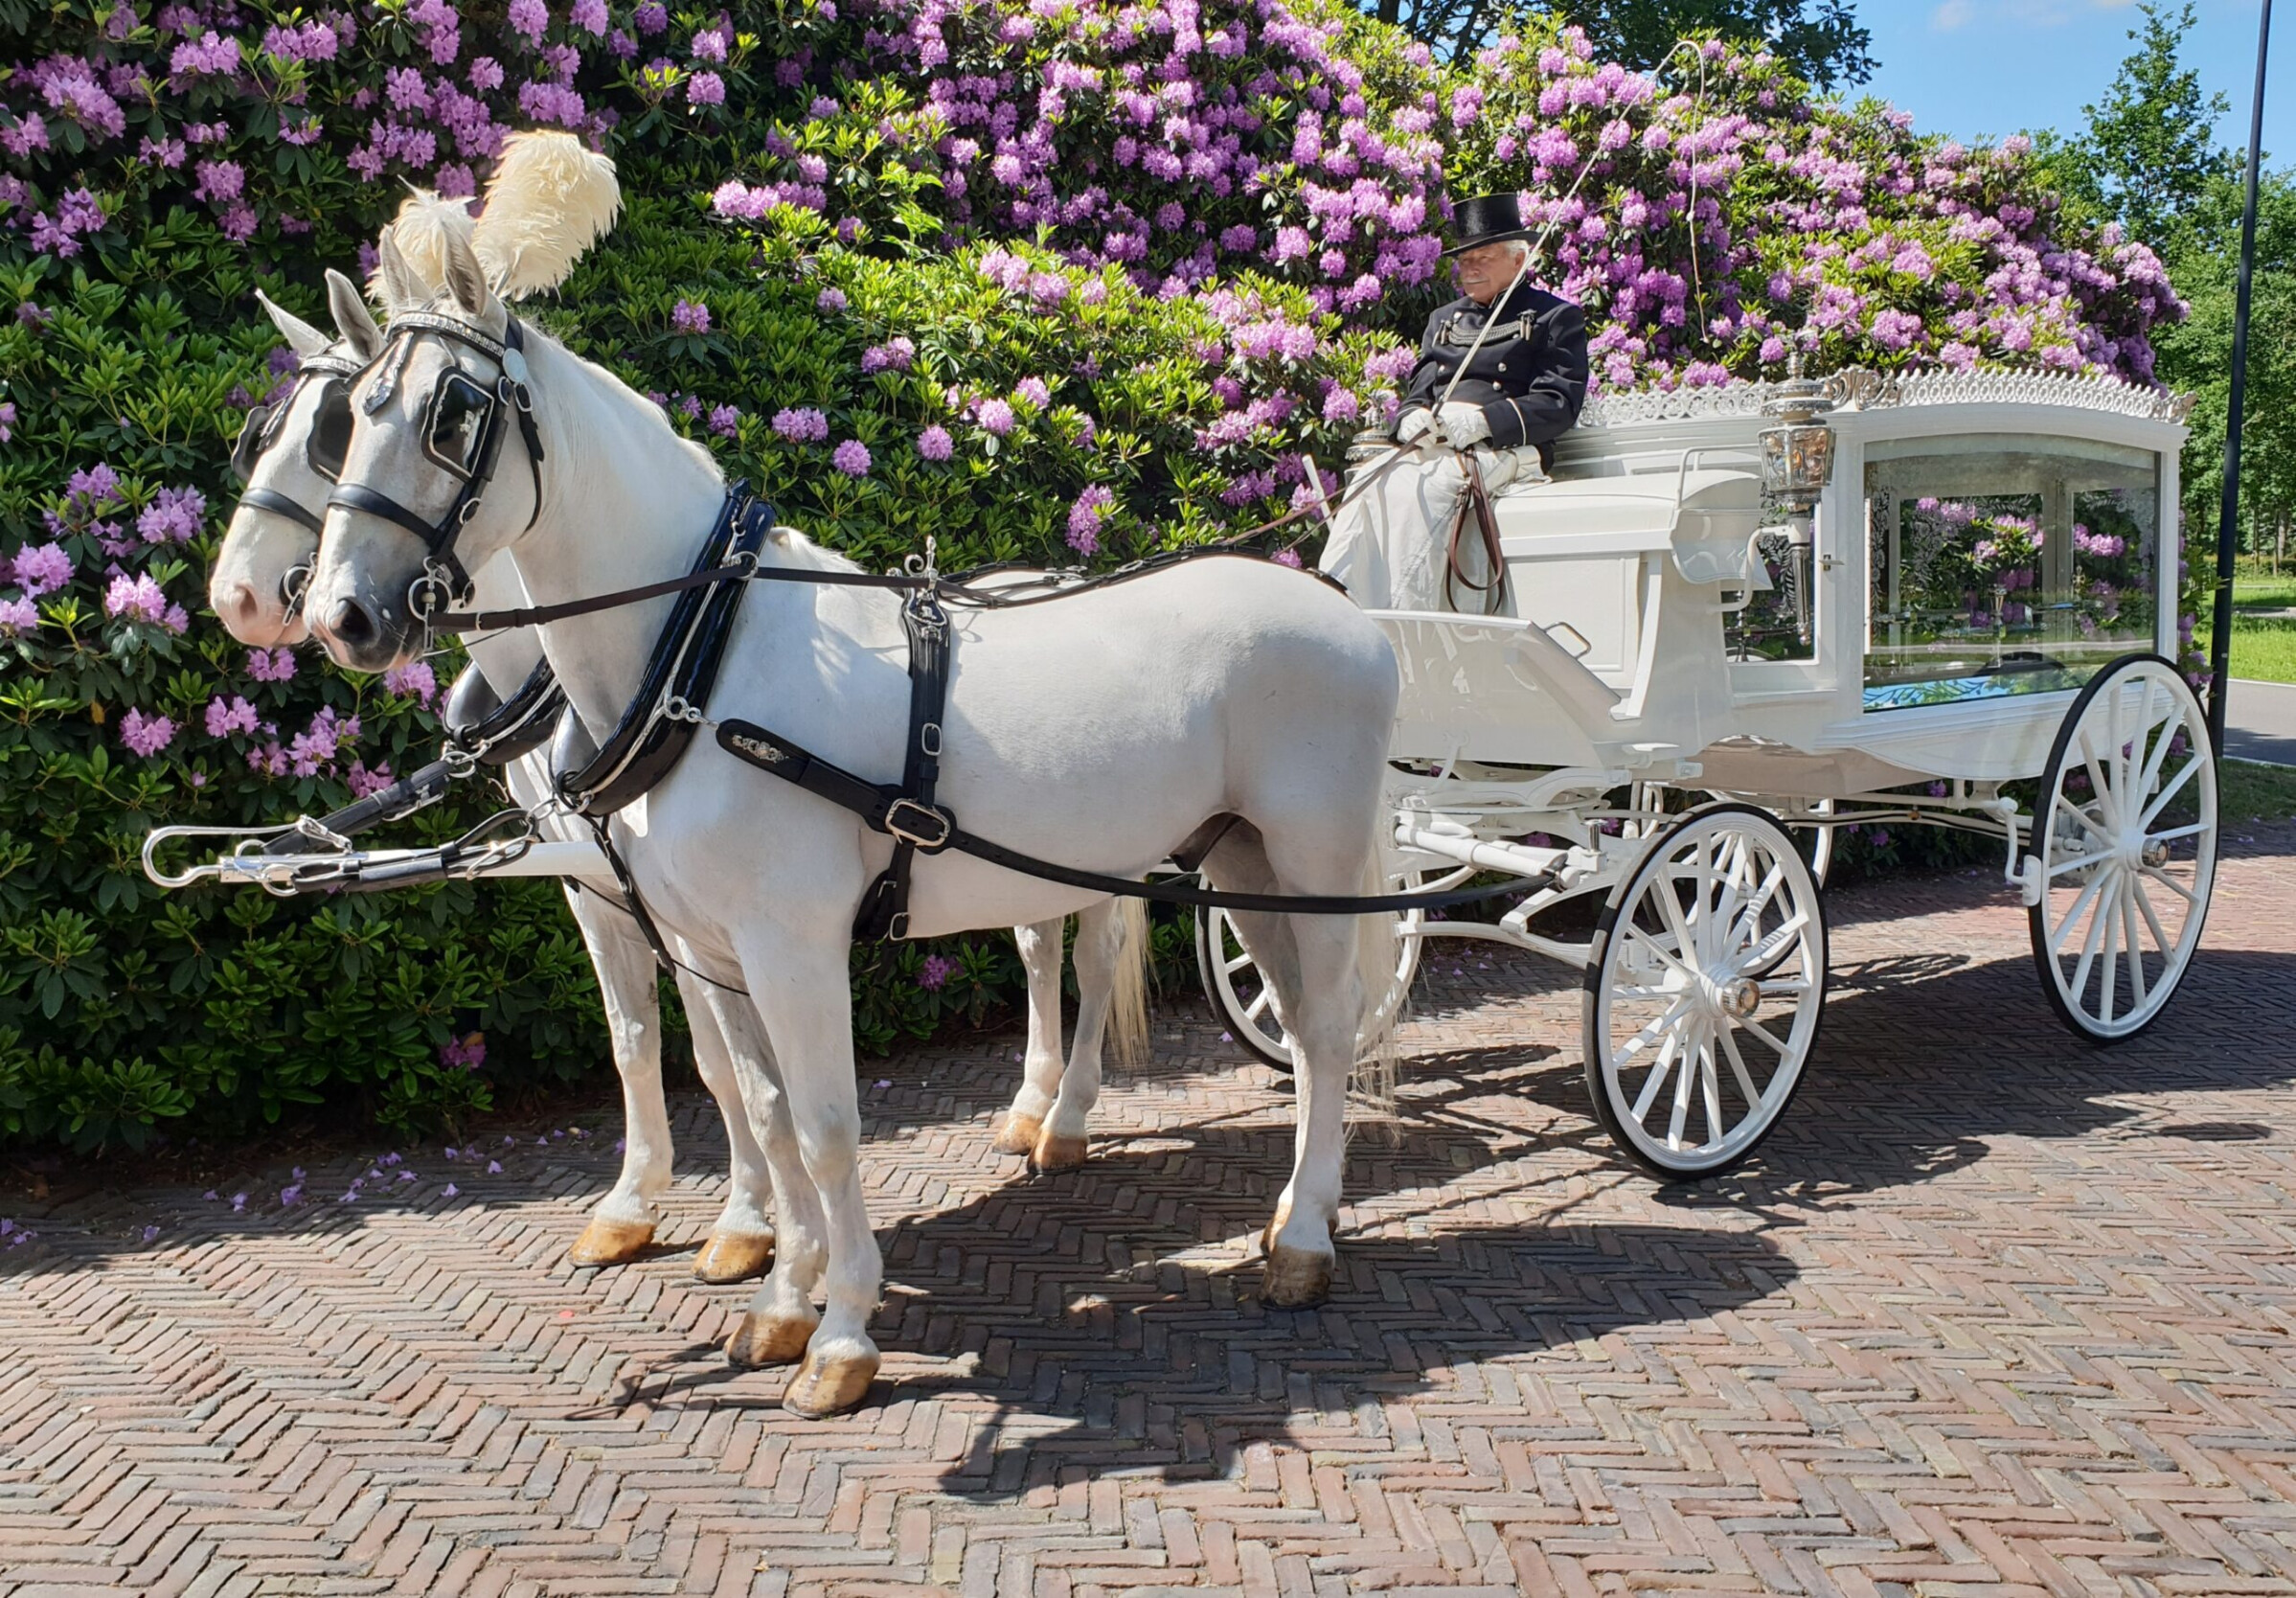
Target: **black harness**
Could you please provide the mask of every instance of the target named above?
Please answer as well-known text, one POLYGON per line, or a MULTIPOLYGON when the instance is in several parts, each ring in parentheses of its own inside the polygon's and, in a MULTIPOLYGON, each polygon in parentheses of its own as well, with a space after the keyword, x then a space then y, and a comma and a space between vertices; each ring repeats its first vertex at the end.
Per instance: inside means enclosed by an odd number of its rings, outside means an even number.
MULTIPOLYGON (((606 819, 665 779, 700 728, 746 583, 772 581, 900 590, 912 688, 902 782, 874 785, 751 721, 716 723, 717 742, 736 757, 845 809, 895 842, 892 860, 865 891, 852 935, 866 939, 907 937, 910 880, 915 857, 954 849, 1012 871, 1092 892, 1211 908, 1338 915, 1444 907, 1545 885, 1552 878, 1521 878, 1489 888, 1350 897, 1235 893, 1110 876, 1048 862, 965 831, 937 798, 952 638, 947 603, 990 609, 1038 604, 1134 580, 1192 559, 1268 559, 1222 546, 1167 552, 1097 578, 987 588, 972 585, 998 568, 946 579, 913 558, 909 571, 882 575, 763 566, 759 553, 776 523, 773 507, 734 483, 688 575, 589 599, 493 612, 441 609, 438 601, 466 596, 471 584, 452 546, 492 480, 510 414, 517 416, 534 474, 535 516, 539 516, 541 450, 515 318, 500 343, 457 317, 412 311, 393 320, 379 376, 363 401, 371 413, 389 398, 415 336, 431 331, 480 352, 503 367, 491 393, 453 366, 443 373, 422 422, 425 453, 462 480, 447 513, 431 522, 364 484, 339 484, 328 502, 389 518, 425 540, 426 563, 408 599, 425 627, 468 632, 536 625, 674 594, 679 600, 658 636, 641 682, 613 731, 580 769, 557 775, 559 799, 590 824, 621 887, 625 904, 663 966, 676 967, 607 831, 606 819)), ((393 788, 419 783, 429 767, 393 788)))
MULTIPOLYGON (((231 456, 230 468, 243 485, 278 441, 280 430, 305 387, 316 380, 322 384, 318 422, 305 435, 305 458, 311 470, 330 483, 338 480, 347 450, 352 425, 349 386, 365 369, 366 364, 330 349, 302 358, 288 393, 277 402, 256 404, 248 411, 231 456)), ((266 487, 244 487, 239 502, 287 518, 316 536, 323 532, 323 519, 294 498, 266 487)))
POLYGON ((428 625, 439 605, 466 600, 473 584, 454 547, 461 529, 474 516, 492 479, 511 417, 515 417, 528 456, 534 490, 530 528, 542 508, 540 468, 544 454, 528 382, 521 324, 511 317, 500 342, 461 318, 424 311, 407 311, 392 318, 384 349, 375 362, 382 369, 361 401, 370 415, 392 398, 416 338, 428 331, 479 352, 502 368, 490 390, 452 364, 442 372, 421 422, 424 455, 458 480, 456 496, 442 516, 430 521, 370 485, 339 482, 328 503, 379 516, 410 531, 422 540, 425 552, 424 573, 409 587, 409 608, 428 625))

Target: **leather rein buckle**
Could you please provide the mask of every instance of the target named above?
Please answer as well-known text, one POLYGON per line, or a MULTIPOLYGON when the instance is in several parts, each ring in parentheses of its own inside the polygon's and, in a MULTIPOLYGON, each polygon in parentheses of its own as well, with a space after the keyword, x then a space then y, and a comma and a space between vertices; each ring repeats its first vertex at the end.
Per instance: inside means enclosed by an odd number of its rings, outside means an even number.
POLYGON ((895 798, 887 808, 881 822, 882 829, 897 839, 908 843, 922 853, 936 853, 947 847, 955 830, 953 818, 944 811, 903 796, 895 798))

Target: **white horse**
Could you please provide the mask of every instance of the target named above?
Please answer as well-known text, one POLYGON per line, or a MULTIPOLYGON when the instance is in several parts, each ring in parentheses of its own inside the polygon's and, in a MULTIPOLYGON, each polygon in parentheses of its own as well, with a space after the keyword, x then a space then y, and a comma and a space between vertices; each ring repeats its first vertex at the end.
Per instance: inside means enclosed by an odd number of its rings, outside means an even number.
MULTIPOLYGON (((1172 569, 1021 611, 959 611, 939 795, 968 831, 1054 860, 1136 879, 1194 840, 1214 884, 1242 891, 1334 896, 1380 888, 1381 781, 1398 678, 1388 644, 1357 607, 1310 575, 1221 559, 1172 569)), ((891 842, 849 811, 762 773, 700 738, 679 765, 627 812, 628 862, 645 902, 682 959, 724 985, 708 992, 768 1149, 793 1148, 809 1181, 777 1193, 777 1260, 728 1348, 737 1360, 804 1360, 783 1400, 797 1414, 823 1415, 858 1404, 880 1362, 868 1327, 882 1267, 863 1199, 847 969, 852 918, 891 842), (826 1315, 811 1303, 826 1264, 826 1315)), ((683 570, 720 514, 726 486, 707 451, 676 436, 656 405, 531 329, 521 356, 544 460, 509 429, 497 471, 454 532, 452 550, 470 569, 508 550, 533 597, 545 605, 659 581, 683 570)), ((1293 1171, 1267 1229, 1263 1292, 1281 1306, 1319 1301, 1331 1279, 1348 1073, 1392 954, 1393 918, 1309 916, 1242 915, 1238 918, 1294 1040, 1299 1112, 1293 1171)), ((879 778, 898 770, 909 735, 907 653, 894 596, 856 588, 760 581, 743 599, 708 715, 755 720, 845 769, 879 778)), ((498 394, 508 367, 463 332, 501 345, 510 315, 466 240, 447 240, 443 297, 429 319, 406 322, 358 388, 340 495, 360 487, 432 523, 464 496, 464 483, 440 465, 433 397, 456 369, 483 394, 498 394)), ((410 658, 424 640, 409 591, 435 562, 429 542, 391 518, 332 503, 307 602, 314 634, 345 666, 376 671, 410 658)), ((545 625, 542 644, 578 716, 602 740, 625 713, 671 602, 661 598, 545 625)), ((1100 897, 948 852, 919 856, 909 912, 916 935, 1051 920, 1100 897)), ((840 574, 856 568, 784 528, 760 557, 769 568, 840 574)), ((395 304, 421 291, 388 238, 379 263, 395 304)))
MULTIPOLYGON (((1113 1018, 1120 1055, 1144 1045, 1143 989, 1146 932, 1134 902, 1129 911, 1094 908, 1080 919, 1079 940, 1088 949, 1105 953, 1083 964, 1116 973, 1112 993, 1082 984, 1074 1066, 1061 1049, 1062 926, 1058 921, 1015 929, 1030 999, 1024 1082, 993 1135, 1000 1151, 1027 1155, 1039 1170, 1066 1169, 1084 1162, 1089 1114, 1100 1085, 1100 1016, 1113 1018)), ((598 975, 625 1104, 624 1161, 619 1179, 597 1206, 569 1256, 584 1267, 626 1263, 651 1244, 672 1173, 671 1144, 660 1075, 660 1024, 653 955, 631 916, 597 895, 568 886, 567 897, 598 975)), ((260 648, 300 642, 307 630, 291 591, 316 557, 319 521, 333 482, 312 463, 308 441, 320 425, 321 387, 305 383, 295 392, 250 467, 247 489, 211 570, 210 603, 236 639, 260 648)), ((693 1268, 703 1282, 728 1283, 762 1272, 773 1249, 765 1163, 741 1107, 739 1084, 709 1007, 695 998, 692 974, 679 972, 699 1071, 725 1122, 733 1167, 731 1192, 693 1268)), ((283 337, 307 363, 364 366, 381 347, 381 333, 354 286, 330 271, 330 295, 338 329, 334 339, 264 299, 263 306, 283 337)), ((540 641, 528 631, 472 640, 469 652, 497 698, 508 698, 540 658, 540 641)), ((548 750, 542 748, 511 763, 502 775, 517 803, 532 810, 552 791, 548 750)), ((405 232, 468 223, 464 209, 420 195, 401 210, 405 232)), ((509 561, 497 559, 476 576, 481 604, 509 606, 525 601, 509 561)), ((551 837, 586 842, 588 833, 561 815, 540 823, 551 837)))

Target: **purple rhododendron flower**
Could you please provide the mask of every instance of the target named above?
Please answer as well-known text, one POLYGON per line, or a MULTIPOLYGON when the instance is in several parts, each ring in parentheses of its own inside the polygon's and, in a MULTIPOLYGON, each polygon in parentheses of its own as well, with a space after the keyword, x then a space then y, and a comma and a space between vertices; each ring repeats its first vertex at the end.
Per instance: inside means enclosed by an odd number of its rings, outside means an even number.
POLYGON ((836 469, 851 477, 858 478, 867 475, 872 464, 870 452, 859 440, 850 439, 838 444, 832 455, 832 464, 836 469))
POLYGON ((11 575, 29 601, 60 588, 73 580, 75 565, 59 542, 51 542, 43 545, 27 545, 18 551, 12 560, 11 575))
POLYGON ((978 408, 977 419, 983 429, 999 438, 1010 436, 1015 424, 1015 417, 1012 404, 1001 399, 993 399, 983 402, 978 408))
POLYGON ((194 488, 163 488, 138 517, 137 527, 145 541, 149 543, 185 542, 196 536, 202 523, 206 507, 204 496, 194 488))
POLYGON ((13 401, 0 401, 0 443, 10 442, 12 438, 12 429, 18 419, 18 411, 13 401))
POLYGON ((690 53, 693 59, 721 62, 727 58, 727 40, 724 33, 712 29, 706 29, 695 33, 691 42, 690 53))
POLYGON ((725 89, 722 78, 717 73, 705 71, 693 74, 686 81, 688 103, 697 106, 723 104, 725 98, 725 89))
POLYGON ((953 440, 944 426, 935 423, 927 426, 919 433, 916 447, 921 457, 928 461, 946 462, 953 454, 953 440))
POLYGON ((574 0, 569 15, 572 24, 594 37, 605 34, 609 26, 609 15, 604 0, 574 0))
POLYGON ((514 31, 538 43, 549 27, 549 11, 544 0, 510 0, 507 14, 510 25, 514 31))
POLYGON ((429 662, 419 660, 406 665, 387 670, 383 675, 383 685, 386 691, 396 695, 416 697, 420 703, 428 706, 438 691, 435 673, 429 662))
POLYGON ((741 413, 739 407, 725 402, 712 408, 708 417, 708 425, 711 432, 717 437, 732 438, 737 435, 741 413))
POLYGON ((219 738, 238 733, 252 735, 257 730, 258 714, 254 706, 243 697, 234 696, 229 702, 219 696, 210 701, 205 711, 205 730, 209 736, 219 738))
POLYGON ((632 13, 632 20, 641 36, 648 36, 664 32, 669 24, 669 15, 666 7, 657 0, 647 0, 632 13))
POLYGON ((712 326, 711 312, 706 303, 680 298, 674 308, 671 316, 672 327, 679 331, 697 334, 709 332, 712 326))
POLYGON ((833 286, 822 288, 816 298, 817 308, 828 313, 837 313, 847 309, 849 302, 845 292, 833 286))
POLYGON ((825 441, 828 435, 828 423, 824 413, 815 407, 795 408, 785 407, 775 414, 772 422, 773 429, 783 437, 796 443, 817 443, 825 441))
POLYGON ((938 991, 945 985, 951 976, 957 974, 961 968, 958 960, 938 954, 924 956, 916 980, 918 986, 928 991, 938 991))
POLYGON ((290 650, 283 646, 274 650, 253 649, 248 651, 247 669, 249 675, 259 682, 283 682, 292 679, 296 673, 296 661, 290 650))
POLYGON ((1040 410, 1050 405, 1050 389, 1041 377, 1030 377, 1022 379, 1015 385, 1014 398, 1025 401, 1034 408, 1040 410))
POLYGON ((36 605, 30 597, 11 600, 0 601, 0 635, 16 636, 23 632, 36 629, 39 625, 39 617, 36 605))
POLYGON ((1067 520, 1067 542, 1071 547, 1087 556, 1098 553, 1101 546, 1100 528, 1115 504, 1115 495, 1106 486, 1095 484, 1086 488, 1072 505, 1067 520))
POLYGON ((130 708, 121 721, 121 738, 123 744, 138 756, 148 758, 156 755, 172 742, 178 731, 177 724, 165 716, 148 717, 139 709, 130 708))
POLYGON ((181 606, 170 605, 157 582, 148 572, 131 577, 124 573, 114 577, 105 593, 102 608, 108 617, 157 626, 179 634, 188 628, 188 616, 181 606))
POLYGON ((451 1040, 440 1049, 440 1058, 442 1064, 466 1070, 475 1070, 484 1064, 487 1054, 483 1034, 474 1032, 463 1039, 451 1040))

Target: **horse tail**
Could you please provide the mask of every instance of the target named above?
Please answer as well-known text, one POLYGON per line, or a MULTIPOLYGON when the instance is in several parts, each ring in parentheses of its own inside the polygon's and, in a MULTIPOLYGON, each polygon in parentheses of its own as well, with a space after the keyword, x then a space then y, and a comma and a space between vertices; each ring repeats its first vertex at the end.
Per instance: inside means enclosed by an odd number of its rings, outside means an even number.
MULTIPOLYGON (((1392 1136, 1397 1126, 1397 1091, 1399 1063, 1395 1033, 1406 993, 1392 993, 1401 950, 1396 911, 1384 911, 1356 917, 1355 966, 1360 996, 1355 1061, 1350 1075, 1351 1122, 1382 1124, 1392 1136)), ((1367 897, 1384 895, 1392 890, 1378 839, 1375 840, 1364 868, 1360 892, 1367 897)))
POLYGON ((1126 897, 1119 899, 1116 913, 1118 943, 1114 960, 1109 1029, 1110 1051, 1119 1066, 1130 1071, 1144 1068, 1150 1058, 1147 993, 1150 978, 1151 943, 1145 900, 1126 897))

